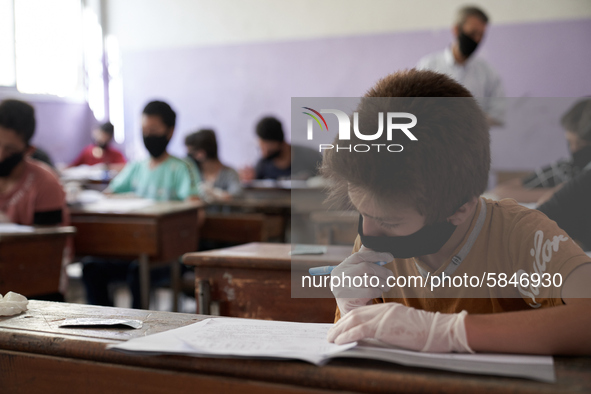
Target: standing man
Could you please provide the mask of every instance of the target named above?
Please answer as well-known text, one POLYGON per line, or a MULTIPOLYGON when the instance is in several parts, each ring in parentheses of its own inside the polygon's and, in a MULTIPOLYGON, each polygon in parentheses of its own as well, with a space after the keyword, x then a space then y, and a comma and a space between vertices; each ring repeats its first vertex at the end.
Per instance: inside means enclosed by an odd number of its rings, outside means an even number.
POLYGON ((452 32, 456 40, 445 50, 425 56, 417 63, 417 68, 430 70, 448 75, 466 87, 479 102, 486 115, 489 125, 502 125, 504 121, 504 102, 501 98, 505 95, 500 77, 484 59, 474 56, 474 53, 483 40, 489 20, 488 16, 479 8, 472 6, 465 6, 458 11, 452 32))

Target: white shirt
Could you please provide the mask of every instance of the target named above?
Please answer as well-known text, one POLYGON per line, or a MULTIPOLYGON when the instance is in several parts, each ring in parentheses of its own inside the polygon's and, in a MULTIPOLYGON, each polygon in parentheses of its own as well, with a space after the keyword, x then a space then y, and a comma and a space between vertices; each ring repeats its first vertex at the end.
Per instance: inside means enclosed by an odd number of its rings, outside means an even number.
POLYGON ((477 57, 471 57, 467 59, 465 63, 461 65, 456 63, 450 47, 442 51, 425 56, 418 63, 416 67, 419 69, 425 69, 445 74, 454 79, 466 87, 478 101, 486 114, 501 123, 504 123, 505 104, 503 98, 505 95, 502 83, 500 77, 484 59, 477 57))

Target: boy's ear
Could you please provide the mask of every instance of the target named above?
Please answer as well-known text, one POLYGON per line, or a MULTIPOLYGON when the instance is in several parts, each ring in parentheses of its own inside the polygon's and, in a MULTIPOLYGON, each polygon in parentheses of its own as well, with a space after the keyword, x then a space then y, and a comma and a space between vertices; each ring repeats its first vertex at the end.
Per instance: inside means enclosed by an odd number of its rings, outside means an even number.
POLYGON ((476 206, 478 202, 478 197, 473 197, 470 201, 461 206, 454 214, 447 218, 447 221, 456 226, 458 226, 465 222, 468 218, 469 219, 476 206))

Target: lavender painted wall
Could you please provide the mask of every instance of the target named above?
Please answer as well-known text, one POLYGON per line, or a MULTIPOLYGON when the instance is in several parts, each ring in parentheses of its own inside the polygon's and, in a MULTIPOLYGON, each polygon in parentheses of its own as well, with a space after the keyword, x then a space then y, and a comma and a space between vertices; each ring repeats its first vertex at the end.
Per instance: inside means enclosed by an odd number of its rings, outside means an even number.
POLYGON ((49 153, 55 163, 68 163, 74 159, 84 145, 90 142, 90 130, 96 125, 96 121, 88 105, 83 102, 76 102, 54 98, 46 99, 42 96, 26 95, 5 90, 0 93, 0 100, 12 98, 29 102, 35 109, 37 126, 32 143, 49 153))
MULTIPOLYGON (((48 152, 54 163, 69 163, 74 160, 83 148, 91 142, 91 130, 99 124, 86 102, 76 102, 54 98, 45 100, 42 96, 16 94, 9 92, 0 92, 0 100, 13 98, 29 102, 35 109, 37 125, 32 144, 48 152)), ((112 145, 122 150, 124 146, 112 145)))
MULTIPOLYGON (((130 52, 123 53, 123 71, 125 104, 126 152, 135 157, 145 155, 140 136, 140 113, 146 102, 152 99, 166 99, 178 112, 177 130, 171 145, 171 152, 184 156, 183 136, 198 127, 210 126, 215 128, 219 135, 222 159, 230 165, 241 166, 254 162, 258 155, 252 127, 262 115, 274 114, 283 120, 285 129, 289 132, 291 97, 361 96, 377 79, 396 70, 413 67, 423 55, 442 49, 451 42, 451 33, 446 29, 438 30, 298 41, 130 52)), ((591 95, 591 79, 588 75, 591 63, 588 40, 591 35, 591 20, 571 21, 492 26, 479 55, 488 60, 503 78, 507 95, 513 97, 573 97, 591 95)), ((554 114, 533 109, 532 115, 545 116, 542 126, 523 130, 519 124, 492 130, 493 169, 520 169, 531 168, 566 155, 564 139, 556 120, 563 107, 556 109, 554 114)))

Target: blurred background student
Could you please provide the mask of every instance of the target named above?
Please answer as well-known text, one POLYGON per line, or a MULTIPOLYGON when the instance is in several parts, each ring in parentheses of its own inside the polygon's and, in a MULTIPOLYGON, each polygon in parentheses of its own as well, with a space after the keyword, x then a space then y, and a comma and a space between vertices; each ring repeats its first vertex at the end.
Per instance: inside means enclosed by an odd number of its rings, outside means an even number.
MULTIPOLYGON (((65 193, 54 171, 45 163, 29 158, 35 149, 29 144, 35 132, 36 122, 34 108, 26 102, 9 99, 0 102, 0 221, 24 225, 53 226, 69 224, 69 215, 65 197, 65 193)), ((60 293, 44 295, 36 298, 63 302, 66 283, 63 269, 60 284, 60 293)))
POLYGON ((258 143, 262 157, 258 161, 254 170, 248 168, 242 171, 241 175, 244 181, 255 179, 271 179, 275 180, 284 179, 304 180, 317 175, 322 159, 321 154, 312 148, 296 145, 291 145, 285 141, 285 137, 282 124, 276 117, 264 117, 257 122, 256 129, 256 134, 258 138, 258 143))
POLYGON ((202 181, 200 184, 200 194, 203 199, 208 202, 220 200, 225 201, 230 199, 240 194, 242 189, 238 173, 232 168, 224 164, 219 160, 218 153, 218 145, 216 135, 214 131, 210 129, 202 129, 190 134, 185 137, 185 144, 189 158, 193 160, 199 169, 202 181))
POLYGON ((591 169, 591 99, 585 99, 578 102, 573 106, 562 116, 561 121, 570 154, 569 158, 559 160, 536 170, 522 179, 513 179, 499 185, 495 188, 494 193, 498 198, 513 198, 520 202, 536 202, 545 195, 545 200, 564 183, 569 181, 585 170, 591 169))
POLYGON ((109 122, 107 122, 92 131, 92 135, 93 143, 85 147, 79 155, 68 167, 73 167, 83 165, 88 165, 90 166, 103 163, 107 165, 109 169, 119 171, 124 167, 126 160, 123 154, 111 145, 114 134, 114 126, 109 122))
MULTIPOLYGON (((145 106, 142 115, 142 132, 144 144, 150 155, 148 159, 131 162, 114 178, 107 189, 107 193, 131 193, 138 197, 162 201, 198 200, 200 177, 197 169, 194 164, 166 153, 167 147, 173 135, 176 123, 176 113, 167 102, 160 101, 152 101, 145 106)), ((113 306, 113 299, 109 289, 109 283, 127 281, 132 293, 132 307, 137 309, 141 306, 139 279, 139 264, 135 261, 101 259, 94 257, 85 257, 83 261, 83 280, 86 290, 88 303, 98 305, 113 306)), ((150 277, 152 285, 157 285, 170 280, 169 267, 151 269, 150 277)))
POLYGON ((584 250, 591 251, 591 210, 589 206, 591 202, 591 170, 586 170, 571 180, 565 183, 563 187, 551 196, 547 201, 537 208, 553 220, 575 240, 579 243, 584 250))

